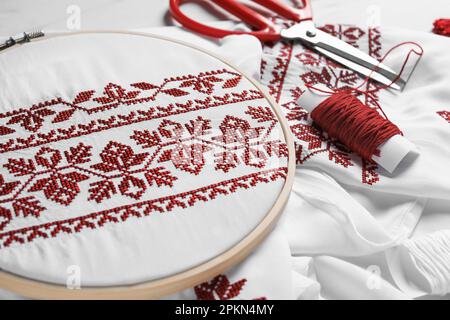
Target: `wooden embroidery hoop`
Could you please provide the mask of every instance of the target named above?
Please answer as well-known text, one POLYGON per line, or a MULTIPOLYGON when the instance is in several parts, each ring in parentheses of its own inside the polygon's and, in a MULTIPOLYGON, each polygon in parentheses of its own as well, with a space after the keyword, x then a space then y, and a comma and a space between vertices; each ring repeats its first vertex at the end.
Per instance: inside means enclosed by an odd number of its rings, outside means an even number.
MULTIPOLYGON (((210 279, 226 271, 246 258, 262 241, 270 232, 281 214, 289 196, 293 183, 295 167, 295 157, 293 139, 289 128, 278 105, 274 100, 258 82, 222 58, 206 50, 194 45, 162 36, 148 33, 128 31, 100 30, 102 31, 83 31, 67 33, 52 33, 50 37, 70 36, 84 34, 122 34, 148 37, 172 42, 192 48, 210 56, 226 64, 241 74, 260 91, 271 106, 276 115, 281 126, 288 149, 288 173, 283 187, 271 209, 257 226, 238 243, 228 250, 206 262, 183 272, 160 279, 132 285, 99 287, 83 287, 79 289, 69 289, 62 285, 47 283, 30 279, 4 271, 0 271, 0 288, 10 291, 25 297, 37 299, 151 299, 160 298, 183 290, 192 287, 210 279)), ((32 41, 43 41, 50 38, 46 36, 32 41)), ((5 50, 13 50, 14 46, 5 50)))

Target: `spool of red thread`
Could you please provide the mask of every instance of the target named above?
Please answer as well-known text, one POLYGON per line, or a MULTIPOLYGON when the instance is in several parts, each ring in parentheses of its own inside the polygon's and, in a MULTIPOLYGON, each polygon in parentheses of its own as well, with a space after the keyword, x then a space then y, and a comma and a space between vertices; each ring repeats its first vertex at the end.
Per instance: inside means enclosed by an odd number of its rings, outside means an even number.
POLYGON ((317 124, 333 138, 340 140, 343 143, 351 150, 360 154, 363 158, 374 161, 391 173, 395 170, 400 163, 408 154, 413 153, 418 154, 416 147, 408 140, 404 138, 399 128, 388 120, 384 118, 376 111, 366 106, 349 92, 345 92, 327 93, 331 90, 327 88, 314 87, 306 90, 298 100, 299 105, 306 109, 317 124))

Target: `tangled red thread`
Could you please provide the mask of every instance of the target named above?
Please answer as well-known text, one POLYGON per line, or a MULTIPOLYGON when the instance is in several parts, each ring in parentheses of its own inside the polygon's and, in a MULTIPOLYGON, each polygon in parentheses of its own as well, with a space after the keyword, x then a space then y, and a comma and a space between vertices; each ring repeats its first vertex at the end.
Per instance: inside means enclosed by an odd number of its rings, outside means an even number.
POLYGON ((366 106, 356 97, 348 91, 341 91, 333 94, 323 101, 312 111, 311 116, 315 123, 328 132, 330 137, 337 139, 346 145, 349 149, 358 153, 364 158, 370 160, 373 155, 379 155, 378 147, 383 143, 395 135, 401 134, 401 130, 394 124, 380 115, 377 111, 366 106))
POLYGON ((433 33, 434 33, 445 36, 450 37, 450 19, 446 19, 442 18, 443 19, 438 19, 434 21, 433 26, 433 33))

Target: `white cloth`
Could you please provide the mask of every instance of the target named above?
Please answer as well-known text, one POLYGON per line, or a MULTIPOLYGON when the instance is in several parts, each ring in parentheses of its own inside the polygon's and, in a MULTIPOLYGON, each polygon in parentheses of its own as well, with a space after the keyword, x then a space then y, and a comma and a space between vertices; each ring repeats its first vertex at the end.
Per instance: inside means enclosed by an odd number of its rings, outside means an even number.
MULTIPOLYGON (((387 197, 376 192, 372 194, 371 202, 363 198, 365 207, 333 179, 327 175, 314 170, 298 168, 293 190, 289 201, 282 219, 282 225, 286 232, 293 255, 310 255, 361 256, 384 250, 397 244, 408 237, 420 216, 423 204, 421 200, 412 200, 406 197, 387 197)), ((353 195, 359 196, 353 191, 353 195)))
POLYGON ((296 271, 292 269, 290 250, 285 236, 280 228, 276 228, 264 241, 261 246, 240 264, 232 269, 208 282, 203 283, 192 289, 189 289, 169 297, 171 299, 245 300, 274 299, 294 299, 303 297, 307 298, 317 296, 319 292, 317 282, 310 280, 306 274, 301 271, 296 271), (220 288, 225 285, 226 290, 220 288))
MULTIPOLYGON (((421 151, 419 158, 405 160, 393 175, 368 163, 329 140, 326 135, 311 126, 311 121, 304 110, 297 103, 298 97, 305 88, 303 84, 324 84, 332 88, 355 86, 361 81, 358 77, 339 66, 328 62, 319 55, 297 44, 281 43, 266 46, 264 50, 262 80, 270 89, 281 105, 291 126, 296 142, 298 168, 294 189, 282 221, 288 235, 292 253, 296 255, 315 255, 326 254, 342 257, 371 255, 402 243, 411 236, 427 203, 439 202, 443 214, 450 211, 445 205, 450 186, 448 182, 450 172, 447 163, 450 155, 448 147, 449 130, 446 109, 450 97, 445 87, 449 77, 446 66, 450 64, 447 53, 450 44, 446 38, 423 32, 415 32, 393 28, 371 29, 345 25, 324 25, 325 30, 379 59, 391 47, 404 41, 415 41, 424 48, 425 53, 402 93, 383 91, 378 92, 373 84, 368 87, 375 90, 375 94, 361 97, 367 105, 375 107, 374 99, 378 100, 387 115, 421 151)), ((398 71, 405 56, 396 52, 385 62, 398 71)), ((351 289, 343 284, 341 298, 349 298, 351 289)), ((376 266, 386 263, 384 255, 378 255, 376 266)), ((395 286, 389 268, 383 274, 395 286)), ((327 287, 328 278, 322 278, 320 283, 323 289, 327 287)), ((445 284, 439 284, 440 289, 434 288, 444 295, 445 284)), ((406 265, 408 260, 396 260, 397 264, 406 265)), ((348 277, 355 271, 348 265, 348 277)), ((347 269, 330 263, 343 272, 347 269)), ((332 296, 339 299, 339 292, 335 291, 332 296)), ((369 289, 362 283, 361 288, 369 289)), ((384 298, 392 298, 388 293, 384 298)))
MULTIPOLYGON (((415 239, 401 243, 414 232, 420 235, 443 228, 450 228, 450 205, 446 199, 448 192, 448 170, 445 166, 448 156, 448 141, 450 126, 443 117, 435 112, 448 110, 449 97, 445 85, 449 83, 448 66, 448 40, 431 34, 390 29, 382 32, 383 52, 392 45, 405 40, 417 40, 425 49, 425 55, 403 93, 394 95, 384 92, 380 95, 380 103, 393 121, 398 122, 405 135, 422 148, 421 159, 411 167, 405 167, 394 179, 370 168, 365 173, 358 163, 348 170, 326 161, 328 154, 299 168, 294 189, 278 230, 285 232, 293 255, 291 276, 293 289, 283 288, 299 298, 318 298, 321 289, 321 297, 335 299, 368 298, 401 299, 418 295, 401 286, 407 296, 394 287, 403 274, 391 274, 392 267, 402 269, 412 265, 410 260, 421 251, 412 250, 415 239), (397 245, 408 253, 405 259, 388 260, 392 264, 388 266, 382 250, 397 245), (381 271, 381 280, 367 286, 367 281, 373 274, 373 269, 381 271), (375 184, 361 184, 361 177, 375 184), (338 258, 314 256, 323 254, 337 256, 338 258), (417 225, 423 211, 423 216, 417 225)), ((410 270, 414 277, 406 280, 419 282, 421 293, 444 293, 444 285, 428 287, 423 266, 425 262, 436 263, 437 257, 431 257, 427 251, 428 260, 419 260, 418 268, 410 270)), ((334 4, 321 7, 331 1, 318 1, 314 5, 320 19, 326 23, 333 22, 336 13, 341 11, 342 6, 334 4), (322 18, 321 12, 327 15, 322 18)), ((253 258, 265 250, 266 243, 274 243, 271 236, 260 249, 243 263, 233 268, 231 282, 250 277, 238 270, 252 264, 253 258)), ((286 293, 273 295, 265 290, 254 290, 244 298, 255 298, 265 294, 268 298, 286 297, 286 293)), ((288 77, 292 86, 300 83, 299 73, 294 69, 289 70, 288 77)), ((283 102, 292 101, 290 86, 285 86, 281 98, 283 102)), ((345 10, 345 14, 336 16, 336 21, 341 22, 347 16, 353 19, 352 10, 345 10)), ((277 56, 270 57, 270 51, 265 52, 269 67, 277 62, 277 56)), ((437 235, 426 238, 429 247, 436 248, 437 235)), ((261 267, 259 260, 248 272, 253 276, 261 267)), ((257 282, 264 288, 269 279, 258 278, 257 282)), ((441 6, 432 6, 441 14, 446 2, 441 6)), ((194 298, 193 293, 189 291, 187 298, 194 298)), ((348 8, 354 7, 354 3, 347 2, 348 8)), ((280 266, 286 263, 285 259, 281 259, 280 266)), ((417 283, 408 286, 417 288, 417 283)))

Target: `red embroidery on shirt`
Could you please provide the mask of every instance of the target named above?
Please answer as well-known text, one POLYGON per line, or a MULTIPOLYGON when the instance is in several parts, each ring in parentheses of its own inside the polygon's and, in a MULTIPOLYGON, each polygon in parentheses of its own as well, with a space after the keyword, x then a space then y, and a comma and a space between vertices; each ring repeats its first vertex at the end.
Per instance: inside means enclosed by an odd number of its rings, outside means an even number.
POLYGON ((303 92, 303 91, 300 87, 296 87, 294 88, 289 90, 292 100, 285 103, 281 104, 282 107, 286 117, 289 122, 296 123, 303 121, 306 121, 308 117, 308 112, 304 109, 298 105, 296 101, 298 100, 303 92))
POLYGON ((450 111, 439 111, 436 113, 448 122, 450 123, 450 111))
POLYGON ((237 87, 241 79, 241 75, 237 73, 223 69, 214 71, 202 72, 196 75, 188 75, 166 79, 159 85, 143 82, 130 84, 131 89, 127 89, 116 84, 110 83, 103 88, 103 95, 94 97, 96 90, 89 90, 78 93, 72 101, 67 101, 59 97, 36 104, 27 109, 22 108, 9 112, 0 115, 0 119, 9 119, 6 124, 18 124, 29 131, 35 132, 42 127, 45 118, 54 115, 52 119, 53 123, 63 122, 69 120, 75 112, 90 114, 102 112, 109 109, 128 106, 156 100, 157 97, 162 94, 178 97, 192 94, 193 90, 209 95, 213 93, 215 86, 219 84, 221 89, 237 87), (186 90, 188 87, 192 90, 186 90))
POLYGON ((320 29, 330 34, 335 37, 346 39, 346 42, 356 47, 358 47, 358 40, 360 40, 365 34, 365 32, 360 28, 355 26, 335 25, 326 25, 320 28, 320 29))
POLYGON ((141 81, 126 85, 110 83, 100 90, 92 89, 76 93, 71 97, 56 97, 23 108, 0 114, 0 151, 3 155, 0 161, 0 236, 0 248, 15 244, 80 232, 86 228, 95 229, 110 223, 121 223, 132 217, 144 217, 154 212, 163 213, 192 206, 250 188, 262 183, 271 183, 286 178, 287 146, 275 129, 278 124, 277 118, 265 101, 262 93, 237 73, 223 69, 165 79, 159 83, 141 81), (99 205, 98 213, 83 212, 83 203, 99 205), (127 204, 116 208, 102 209, 109 199, 127 204), (206 187, 195 176, 208 175, 213 178, 206 187), (232 179, 224 180, 219 176, 234 171, 232 179), (35 224, 40 221, 50 221, 43 224, 35 224), (219 170, 219 175, 210 175, 219 170))
MULTIPOLYGON (((19 124, 23 127, 29 131, 36 132, 42 125, 44 121, 44 118, 55 114, 55 112, 45 107, 50 103, 44 103, 40 109, 36 110, 25 110, 11 117, 7 123, 8 125, 15 124, 19 124)), ((9 129, 12 130, 14 129, 9 129)))
MULTIPOLYGON (((242 279, 233 283, 231 283, 226 275, 221 274, 217 276, 210 281, 206 282, 194 287, 194 290, 197 300, 230 300, 238 297, 246 283, 247 283, 247 279, 242 279)), ((252 300, 266 300, 266 297, 259 297, 252 300)))
POLYGON ((225 196, 234 193, 239 190, 245 189, 249 189, 261 183, 268 183, 281 179, 285 179, 287 175, 287 167, 278 168, 262 171, 209 185, 193 190, 156 199, 136 203, 72 218, 23 228, 0 233, 0 248, 9 246, 14 243, 21 244, 33 241, 38 238, 52 238, 64 233, 69 234, 78 233, 86 228, 93 229, 100 228, 107 224, 123 222, 132 217, 137 218, 141 218, 149 215, 154 212, 165 213, 172 211, 175 207, 184 208, 195 205, 199 201, 206 202, 215 199, 220 196, 225 196))
POLYGON ((302 164, 314 155, 321 153, 328 153, 328 159, 333 161, 338 164, 340 164, 345 167, 353 166, 349 152, 345 147, 336 141, 329 138, 326 138, 320 130, 311 126, 302 124, 298 124, 291 127, 292 131, 296 137, 300 140, 308 143, 307 148, 309 152, 303 152, 304 145, 300 144, 296 144, 296 161, 298 164, 302 164))
POLYGON ((280 42, 281 47, 279 52, 280 54, 276 59, 277 63, 272 71, 272 80, 270 80, 268 85, 270 94, 274 95, 277 102, 280 100, 281 95, 285 78, 287 73, 289 63, 291 59, 293 50, 293 43, 280 42))

